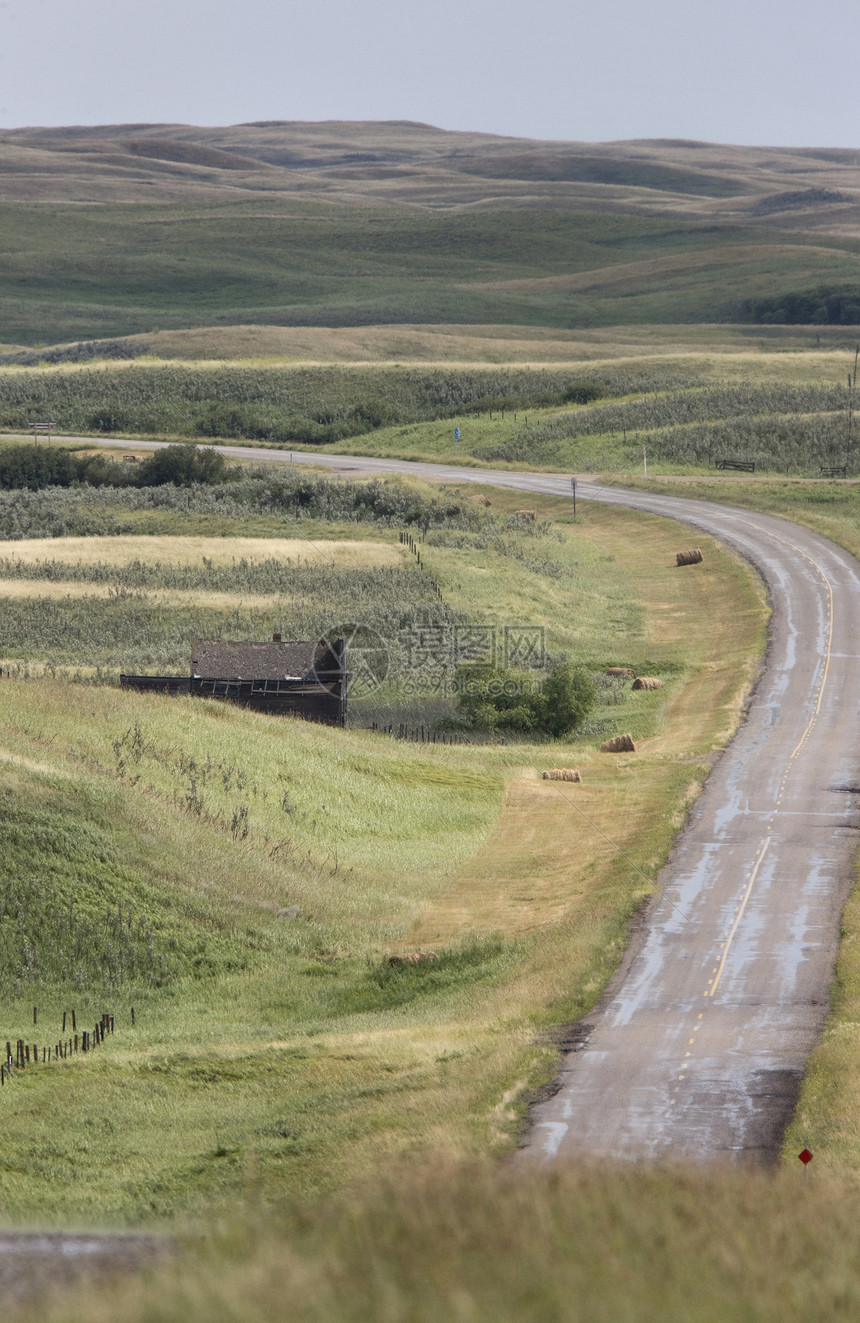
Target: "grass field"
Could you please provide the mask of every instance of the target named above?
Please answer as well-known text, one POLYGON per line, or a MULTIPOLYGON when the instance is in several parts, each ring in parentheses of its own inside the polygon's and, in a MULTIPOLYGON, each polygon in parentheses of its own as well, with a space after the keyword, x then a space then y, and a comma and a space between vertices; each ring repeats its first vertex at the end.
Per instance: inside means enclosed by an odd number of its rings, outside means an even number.
MULTIPOLYGON (((78 489, 0 494, 0 971, 0 1034, 54 1042, 70 1009, 84 1026, 109 1009, 118 1030, 97 1053, 22 1071, 1 1090, 0 1198, 15 1223, 171 1226, 187 1238, 184 1258, 146 1281, 35 1307, 34 1320, 151 1320, 389 1319, 782 1320, 857 1317, 857 896, 847 905, 832 1021, 810 1064, 783 1171, 772 1175, 584 1170, 513 1180, 503 1167, 529 1098, 557 1069, 554 1029, 593 1006, 717 749, 730 737, 763 649, 767 606, 751 571, 710 541, 695 576, 674 573, 677 525, 591 505, 572 528, 568 502, 529 498, 553 524, 530 530, 505 522, 522 498, 489 490, 490 513, 445 492, 460 513, 431 519, 421 553, 444 595, 429 604, 397 528, 418 527, 423 489, 401 483, 385 513, 366 516, 340 493, 307 515, 295 490, 272 499, 270 477, 250 474, 213 491, 78 489), (194 632, 315 631, 322 614, 369 612, 379 624, 432 605, 440 623, 547 625, 547 647, 595 667, 627 663, 666 680, 656 696, 608 686, 580 739, 560 745, 423 746, 275 721, 227 707, 129 694, 93 681, 127 666, 182 668, 194 632), (638 754, 609 759, 596 751, 605 735, 631 729, 638 754), (548 761, 582 768, 583 783, 563 788, 539 778, 548 761), (431 950, 440 959, 393 967, 390 954, 431 950), (793 1156, 803 1138, 817 1154, 807 1177, 793 1156)), ((531 144, 410 125, 283 125, 206 129, 166 126, 20 131, 0 141, 4 341, 0 355, 0 426, 12 433, 45 416, 79 434, 214 438, 484 464, 617 473, 631 486, 647 446, 652 488, 787 513, 860 552, 852 484, 813 478, 821 466, 857 465, 852 429, 855 326, 842 324, 860 289, 856 154, 683 143, 531 144), (707 467, 722 456, 755 459, 763 479, 716 482, 707 467), (752 324, 789 311, 793 294, 815 325, 752 324), (581 405, 566 393, 591 381, 602 391, 581 405)))
MULTIPOLYGON (((444 1113, 434 1117, 432 1161, 420 1163, 421 1140, 407 1163, 349 1185, 343 1195, 271 1205, 259 1157, 243 1166, 247 1201, 240 1219, 223 1218, 217 1230, 177 1266, 158 1271, 153 1279, 74 1297, 37 1316, 53 1323, 126 1317, 132 1320, 220 1319, 263 1323, 281 1315, 285 1297, 297 1319, 498 1319, 649 1321, 655 1317, 718 1323, 727 1318, 766 1320, 852 1319, 857 1315, 860 1274, 856 1250, 857 896, 847 906, 832 1021, 810 1064, 795 1126, 786 1137, 786 1168, 779 1173, 571 1170, 515 1178, 468 1158, 440 1159, 451 1138, 444 1113), (803 1173, 794 1155, 805 1142, 816 1152, 811 1171, 803 1173)), ((560 857, 548 843, 571 833, 531 777, 519 775, 507 783, 505 812, 477 855, 464 858, 412 930, 415 940, 456 941, 465 931, 504 931, 524 947, 539 942, 542 998, 552 994, 552 932, 577 969, 586 964, 595 893, 589 889, 589 923, 583 926, 571 872, 577 839, 560 857), (534 880, 524 891, 524 859, 534 880)), ((648 489, 691 494, 788 515, 819 529, 857 552, 856 494, 847 483, 735 479, 655 481, 648 489)), ((693 684, 647 749, 659 758, 680 753, 679 731, 692 749, 702 750, 713 732, 687 724, 720 706, 697 695, 693 684)), ((642 602, 650 602, 651 645, 674 650, 689 643, 691 619, 665 598, 667 581, 650 575, 642 602)), ((597 786, 587 812, 608 836, 617 832, 616 802, 637 822, 644 806, 620 799, 616 773, 612 785, 597 786)), ((536 983, 520 970, 494 986, 491 995, 507 1007, 506 1032, 515 1031, 526 990, 533 996, 536 983)), ((588 536, 617 535, 614 512, 590 510, 588 536)), ((697 683, 720 685, 727 696, 735 678, 705 665, 697 683)), ((445 1039, 444 1069, 453 1072, 466 1043, 445 1039)), ((485 1124, 500 1138, 509 1122, 487 1104, 485 1124)), ((583 789, 591 790, 601 759, 592 754, 583 789)), ((633 574, 643 559, 625 560, 624 539, 612 542, 633 574)), ((375 1153, 395 1148, 377 1137, 375 1153)), ((596 860, 602 878, 612 857, 596 860)), ((659 541, 661 521, 653 520, 650 533, 659 541)), ((725 638, 715 654, 726 661, 725 638)), ((723 708, 728 729, 732 702, 723 708)), ((594 993, 585 985, 582 1004, 594 993)))
POLYGON ((675 142, 597 145, 527 142, 404 125, 273 125, 218 129, 166 126, 7 131, 0 146, 0 215, 8 243, 0 264, 5 340, 30 346, 208 327, 349 327, 444 324, 503 325, 570 330, 750 319, 748 301, 835 287, 855 298, 859 272, 855 203, 860 178, 853 154, 730 147, 675 142))
POLYGON ((602 758, 592 739, 552 750, 553 761, 576 761, 586 776, 575 803, 538 778, 543 752, 527 746, 442 748, 399 744, 369 733, 290 727, 238 710, 51 681, 4 681, 0 689, 0 745, 10 826, 3 839, 5 869, 25 882, 26 903, 8 921, 30 952, 1 1008, 7 1036, 28 1035, 33 1003, 46 1032, 57 1033, 61 1011, 74 1007, 82 1021, 109 1008, 120 1028, 99 1054, 19 1075, 3 1094, 8 1149, 0 1173, 4 1205, 17 1219, 136 1223, 224 1204, 258 1181, 263 1198, 316 1197, 373 1171, 382 1155, 503 1151, 515 1133, 522 1091, 552 1073, 556 1054, 539 1033, 590 1006, 618 957, 631 911, 649 888, 683 814, 707 770, 709 754, 732 730, 762 642, 764 603, 751 572, 714 546, 700 582, 672 570, 678 531, 666 521, 595 509, 572 530, 564 502, 546 501, 559 555, 594 574, 592 597, 524 567, 517 557, 426 546, 449 600, 559 613, 563 639, 586 652, 661 670, 669 682, 661 695, 631 695, 613 714, 645 740, 636 758, 602 758), (77 935, 117 903, 138 917, 124 963, 104 954, 98 971, 74 964, 77 935), (386 953, 431 943, 443 959, 401 973, 385 964, 386 953), (72 897, 80 929, 62 920, 72 897), (612 575, 626 587, 613 606, 612 575), (580 848, 570 849, 572 815, 580 848))
MULTIPOLYGON (((454 717, 453 682, 456 663, 474 625, 502 663, 520 627, 542 630, 539 652, 549 660, 565 656, 600 671, 615 656, 641 647, 644 609, 629 597, 624 577, 603 550, 580 538, 573 542, 548 522, 516 519, 516 501, 494 493, 489 510, 453 489, 439 493, 425 484, 395 482, 378 506, 411 509, 416 501, 440 516, 421 545, 422 567, 399 541, 401 529, 387 517, 339 524, 314 517, 309 506, 291 526, 306 538, 229 536, 223 517, 220 538, 169 535, 190 525, 185 492, 160 507, 159 536, 23 538, 0 546, 0 664, 7 676, 62 675, 116 682, 119 672, 187 673, 191 642, 200 637, 315 637, 350 621, 380 632, 388 642, 388 681, 377 693, 354 695, 350 710, 355 724, 421 723, 454 717)), ((609 686, 588 727, 595 735, 631 718, 622 694, 609 686)), ((48 492, 33 504, 33 518, 45 520, 48 492)), ((239 507, 233 530, 255 524, 239 507)), ((89 501, 87 489, 59 494, 89 501)), ((349 498, 361 497, 361 487, 348 487, 349 498)))

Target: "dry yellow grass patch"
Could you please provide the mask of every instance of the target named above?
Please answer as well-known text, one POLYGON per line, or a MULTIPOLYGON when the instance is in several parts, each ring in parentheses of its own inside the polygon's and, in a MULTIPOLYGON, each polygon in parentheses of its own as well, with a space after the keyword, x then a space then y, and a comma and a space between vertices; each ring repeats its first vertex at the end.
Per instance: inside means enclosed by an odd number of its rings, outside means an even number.
POLYGON ((8 749, 0 744, 0 762, 24 768, 41 776, 45 776, 55 779, 66 777, 68 773, 54 765, 29 758, 21 754, 8 749))
MULTIPOLYGON (((310 599, 302 596, 283 594, 253 594, 246 592, 210 591, 194 589, 136 589, 135 594, 151 602, 174 606, 206 606, 215 609, 233 610, 241 608, 262 610, 278 606, 288 599, 293 604, 310 603, 310 599)), ((0 598, 38 598, 56 600, 68 598, 74 599, 91 597, 110 598, 116 591, 111 585, 72 581, 62 582, 43 580, 0 579, 0 598)))
MULTIPOLYGON (((757 269, 764 260, 793 262, 797 260, 795 245, 754 245, 717 249, 707 255, 701 252, 676 254, 613 265, 565 275, 504 280, 469 284, 468 288, 482 290, 501 290, 518 293, 573 292, 582 290, 623 288, 676 273, 693 272, 698 278, 708 272, 739 268, 746 262, 757 269)), ((845 257, 833 249, 805 246, 803 251, 831 261, 835 270, 845 257)))
MULTIPOLYGON (((583 769, 582 785, 540 781, 537 766, 509 783, 503 814, 483 849, 457 869, 444 891, 416 924, 409 940, 416 945, 452 942, 469 933, 499 932, 508 937, 563 924, 588 927, 601 903, 594 898, 624 862, 640 856, 643 894, 653 885, 648 842, 653 839, 654 863, 667 833, 681 825, 686 809, 698 793, 712 752, 724 746, 735 729, 761 661, 767 606, 763 587, 739 558, 712 539, 704 539, 708 557, 694 577, 676 569, 673 551, 679 525, 660 518, 606 507, 592 507, 576 528, 606 548, 624 567, 648 608, 648 646, 655 661, 684 662, 688 672, 667 703, 658 735, 637 743, 638 753, 603 759, 591 746, 552 756, 583 769)), ((541 514, 557 513, 547 497, 540 504, 541 514)), ((654 696, 642 694, 628 701, 650 701, 654 696)))
POLYGON ((576 354, 581 342, 580 333, 540 328, 498 327, 418 326, 405 324, 396 326, 373 326, 357 328, 293 328, 262 325, 207 328, 146 334, 129 339, 145 345, 153 354, 187 361, 248 359, 342 364, 353 362, 364 364, 407 361, 428 363, 475 362, 567 361, 576 354))
POLYGON ((485 935, 499 930, 507 937, 558 924, 580 903, 593 873, 612 858, 620 845, 618 811, 622 806, 631 825, 636 823, 643 791, 626 767, 613 767, 602 778, 591 763, 586 786, 539 781, 536 773, 520 776, 509 784, 503 813, 485 847, 458 870, 447 891, 419 923, 409 938, 418 944, 455 942, 465 931, 485 935))
POLYGON ((136 561, 181 565, 199 563, 205 558, 219 565, 229 565, 234 560, 272 558, 312 563, 326 563, 346 567, 358 565, 370 568, 399 565, 407 554, 396 544, 358 540, 326 540, 324 536, 312 540, 304 538, 133 536, 39 539, 0 542, 0 558, 32 564, 56 560, 83 564, 102 563, 125 566, 136 561))

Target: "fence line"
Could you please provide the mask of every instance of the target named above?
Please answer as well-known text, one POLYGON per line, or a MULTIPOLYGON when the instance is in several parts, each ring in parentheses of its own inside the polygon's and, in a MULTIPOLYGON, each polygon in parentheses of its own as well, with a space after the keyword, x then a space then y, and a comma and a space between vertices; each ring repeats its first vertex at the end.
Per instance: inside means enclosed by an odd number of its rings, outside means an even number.
MULTIPOLYGON (((4 1085, 18 1073, 38 1064, 46 1064, 65 1060, 76 1054, 91 1052, 115 1032, 115 1016, 105 1011, 92 1029, 77 1031, 76 1012, 63 1012, 61 1038, 51 1045, 42 1045, 20 1038, 15 1041, 14 1048, 11 1040, 7 1040, 5 1046, 5 1059, 0 1064, 0 1085, 4 1085), (67 1037, 67 1023, 71 1028, 71 1034, 67 1037)), ((34 1006, 33 1015, 34 1025, 37 1024, 38 1008, 34 1006)), ((136 1022, 133 1008, 131 1014, 132 1026, 136 1022)))
POLYGON ((426 573, 433 591, 440 601, 444 600, 441 588, 435 576, 427 570, 422 558, 418 543, 409 531, 400 531, 399 536, 399 543, 405 546, 415 555, 418 567, 426 573))

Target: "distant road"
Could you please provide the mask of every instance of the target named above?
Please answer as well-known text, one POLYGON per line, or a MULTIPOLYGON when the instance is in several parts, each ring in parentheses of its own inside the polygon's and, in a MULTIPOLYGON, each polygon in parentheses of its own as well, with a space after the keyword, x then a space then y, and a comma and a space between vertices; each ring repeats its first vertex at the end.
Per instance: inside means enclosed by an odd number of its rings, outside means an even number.
MULTIPOLYGON (((581 1049, 566 1056, 559 1093, 536 1108, 521 1162, 604 1156, 771 1159, 793 1110, 804 1064, 822 1029, 860 821, 860 743, 856 727, 860 701, 860 564, 827 539, 782 519, 706 502, 606 489, 581 481, 577 497, 619 504, 684 521, 720 538, 754 564, 768 584, 773 604, 772 639, 747 720, 710 777, 660 879, 662 889, 622 976, 592 1017, 581 1049)), ((570 496, 569 476, 499 471, 295 451, 292 461, 352 473, 409 473, 436 481, 490 484, 531 493, 570 496)), ((227 456, 290 463, 289 453, 227 446, 217 448, 227 456)), ((143 450, 167 443, 101 442, 143 450)))

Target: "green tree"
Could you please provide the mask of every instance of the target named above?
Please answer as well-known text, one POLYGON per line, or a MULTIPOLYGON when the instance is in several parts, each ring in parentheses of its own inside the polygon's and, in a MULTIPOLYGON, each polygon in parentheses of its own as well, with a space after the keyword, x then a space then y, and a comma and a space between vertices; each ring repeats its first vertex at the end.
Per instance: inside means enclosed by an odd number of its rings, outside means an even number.
POLYGON ((67 450, 29 444, 9 447, 0 451, 0 487, 7 490, 27 488, 35 490, 50 486, 70 487, 76 477, 76 469, 73 456, 67 450))
POLYGON ((471 664, 459 667, 457 673, 457 704, 462 720, 473 729, 541 733, 558 739, 579 727, 596 701, 596 686, 588 672, 567 662, 561 662, 555 666, 540 685, 533 673, 471 664))
POLYGON ((210 447, 201 447, 187 443, 169 446, 154 452, 139 466, 138 479, 141 486, 157 486, 171 483, 177 486, 188 486, 199 483, 206 484, 216 484, 225 480, 227 466, 223 455, 210 447))
POLYGON ((597 693, 595 682, 585 669, 575 667, 569 661, 557 664, 544 681, 540 691, 541 711, 540 728, 546 733, 558 738, 577 729, 595 704, 597 693))

